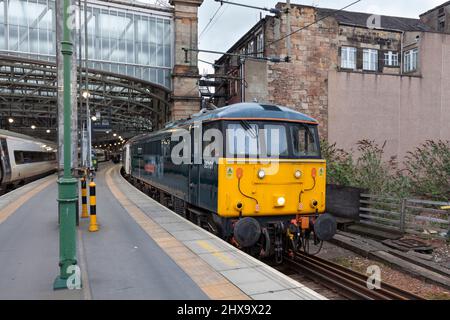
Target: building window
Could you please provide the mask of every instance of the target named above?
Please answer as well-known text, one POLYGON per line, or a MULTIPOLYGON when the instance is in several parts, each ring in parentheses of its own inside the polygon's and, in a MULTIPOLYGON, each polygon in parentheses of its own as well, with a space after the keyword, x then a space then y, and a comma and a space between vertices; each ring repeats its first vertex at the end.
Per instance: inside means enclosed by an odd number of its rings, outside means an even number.
POLYGON ((247 52, 248 55, 254 55, 255 51, 255 43, 253 40, 248 43, 247 52))
POLYGON ((390 67, 398 67, 399 65, 398 53, 396 52, 391 51, 384 53, 384 65, 390 67))
POLYGON ((440 32, 444 32, 445 30, 445 26, 446 18, 444 14, 443 16, 439 17, 438 20, 438 31, 440 32))
POLYGON ((356 48, 352 47, 342 47, 341 50, 341 68, 346 69, 356 69, 356 56, 357 52, 356 48))
POLYGON ((241 58, 245 58, 246 53, 247 55, 246 47, 243 47, 240 51, 241 58))
POLYGON ((378 50, 370 49, 364 49, 363 52, 363 70, 372 71, 377 71, 378 67, 378 50))
POLYGON ((262 32, 257 35, 257 56, 258 58, 262 58, 264 55, 264 35, 262 32))
POLYGON ((412 72, 417 70, 418 60, 418 50, 417 48, 405 52, 404 57, 404 71, 405 73, 412 72))

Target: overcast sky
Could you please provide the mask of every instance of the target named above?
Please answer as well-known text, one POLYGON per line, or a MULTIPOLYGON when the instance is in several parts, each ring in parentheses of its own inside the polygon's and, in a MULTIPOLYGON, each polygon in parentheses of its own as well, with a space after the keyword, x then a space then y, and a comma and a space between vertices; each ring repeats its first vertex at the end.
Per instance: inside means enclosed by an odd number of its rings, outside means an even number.
MULTIPOLYGON (((249 9, 228 4, 224 4, 202 36, 199 41, 199 48, 202 49, 220 51, 226 51, 250 29, 260 19, 260 11, 253 9, 249 9)), ((417 18, 420 14, 445 2, 445 0, 362 0, 361 2, 346 10, 353 11, 366 12, 376 14, 417 18)), ((203 31, 216 11, 220 7, 220 3, 213 0, 205 0, 199 11, 199 32, 203 31)), ((353 0, 291 0, 292 3, 317 6, 327 8, 340 9, 355 1, 353 0)), ((264 7, 273 7, 280 1, 264 0, 231 0, 229 1, 264 7)), ((211 62, 219 58, 221 56, 202 53, 199 58, 211 62)), ((200 62, 199 65, 200 73, 211 72, 211 67, 204 63, 200 62)))
MULTIPOLYGON (((205 0, 199 10, 199 33, 204 31, 199 41, 199 48, 205 50, 226 51, 250 29, 260 18, 261 11, 253 9, 249 9, 228 4, 224 4, 218 12, 217 9, 222 5, 214 0, 205 0), (210 22, 217 10, 217 13, 212 21, 210 22), (205 27, 209 24, 208 28, 205 31, 205 27)), ((445 2, 447 0, 362 0, 361 2, 347 9, 349 11, 365 12, 375 14, 418 18, 420 14, 445 2)), ((340 9, 355 1, 356 0, 291 0, 292 3, 317 6, 325 8, 340 9)), ((266 0, 230 0, 228 1, 263 7, 274 7, 277 3, 286 1, 266 0)), ((201 53, 199 58, 206 61, 213 62, 218 59, 221 55, 216 55, 201 53)), ((212 72, 212 67, 200 61, 199 65, 200 73, 205 73, 212 72)), ((135 0, 150 3, 156 3, 163 4, 168 2, 168 0, 135 0)))

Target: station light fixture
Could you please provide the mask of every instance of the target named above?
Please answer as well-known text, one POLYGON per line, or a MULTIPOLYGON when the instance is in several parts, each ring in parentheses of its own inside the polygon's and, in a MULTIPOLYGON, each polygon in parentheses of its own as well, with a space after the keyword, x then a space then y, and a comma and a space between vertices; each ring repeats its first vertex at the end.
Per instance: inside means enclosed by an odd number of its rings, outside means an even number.
POLYGON ((31 127, 32 130, 35 130, 36 128, 35 124, 34 126, 33 124, 31 127))
POLYGON ((9 118, 8 121, 8 122, 12 124, 13 122, 14 124, 14 119, 13 118, 9 118))
POLYGON ((97 117, 95 115, 91 117, 92 121, 95 121, 93 122, 97 121, 97 117))
POLYGON ((48 129, 46 131, 47 134, 51 133, 51 131, 52 130, 48 129))
POLYGON ((82 97, 85 99, 91 98, 89 97, 91 96, 89 91, 87 90, 83 90, 82 93, 82 97))
POLYGON ((118 135, 115 133, 112 135, 115 137, 118 135))

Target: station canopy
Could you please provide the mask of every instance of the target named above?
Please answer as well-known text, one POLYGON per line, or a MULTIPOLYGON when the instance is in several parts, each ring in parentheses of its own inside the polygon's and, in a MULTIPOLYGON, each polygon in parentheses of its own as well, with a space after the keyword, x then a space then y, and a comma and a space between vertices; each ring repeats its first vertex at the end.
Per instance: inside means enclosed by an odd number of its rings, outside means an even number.
MULTIPOLYGON (((125 5, 123 1, 108 1, 88 0, 86 13, 87 28, 86 28, 84 6, 81 6, 79 25, 72 38, 78 61, 78 77, 72 81, 78 85, 78 119, 83 120, 86 108, 85 100, 81 94, 87 89, 84 84, 86 75, 88 75, 89 102, 91 114, 97 118, 93 124, 95 141, 108 140, 108 134, 114 133, 127 137, 160 128, 170 118, 169 97, 171 90, 171 73, 173 61, 173 20, 171 8, 145 4, 125 5), (86 42, 84 34, 85 29, 88 35, 86 42), (76 44, 81 42, 81 48, 76 44)), ((55 1, 47 0, 0 0, 0 124, 2 128, 56 141, 57 111, 56 24, 55 1)), ((78 121, 80 130, 82 121, 78 121)))

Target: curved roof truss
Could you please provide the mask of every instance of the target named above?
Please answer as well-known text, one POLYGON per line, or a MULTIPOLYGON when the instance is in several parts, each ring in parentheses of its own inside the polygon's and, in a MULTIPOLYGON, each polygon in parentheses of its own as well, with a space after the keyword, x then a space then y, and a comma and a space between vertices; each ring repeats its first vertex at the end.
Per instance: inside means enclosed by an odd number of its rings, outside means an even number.
MULTIPOLYGON (((39 132, 57 128, 57 71, 55 63, 12 56, 0 55, 0 107, 1 127, 33 135, 40 135, 39 132), (15 120, 11 125, 7 120, 11 117, 15 120), (35 125, 36 129, 31 131, 31 125, 35 125)), ((111 130, 124 136, 131 136, 161 128, 170 118, 169 98, 170 92, 165 88, 159 85, 134 78, 97 70, 88 70, 90 96, 89 101, 91 112, 95 114, 100 112, 102 121, 106 119, 111 130)), ((79 119, 85 118, 81 111, 86 110, 83 97, 78 97, 79 111, 79 119)), ((85 72, 83 69, 81 90, 84 90, 85 72)), ((101 140, 105 139, 100 132, 95 138, 101 140)))

